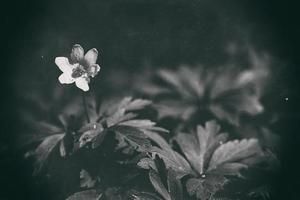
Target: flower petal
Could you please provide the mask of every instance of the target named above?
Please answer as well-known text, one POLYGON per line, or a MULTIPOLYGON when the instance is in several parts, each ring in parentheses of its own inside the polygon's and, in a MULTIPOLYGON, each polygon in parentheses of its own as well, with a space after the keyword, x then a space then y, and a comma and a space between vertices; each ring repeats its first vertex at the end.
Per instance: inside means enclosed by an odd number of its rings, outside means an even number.
POLYGON ((101 68, 100 67, 98 64, 92 64, 89 69, 88 72, 89 76, 94 77, 97 75, 101 68))
POLYGON ((82 45, 76 44, 75 44, 72 49, 70 56, 71 62, 73 63, 77 63, 83 59, 84 57, 84 49, 80 46, 82 45))
POLYGON ((96 63, 97 57, 98 57, 98 53, 97 49, 93 48, 94 49, 90 49, 85 55, 84 58, 88 66, 89 66, 96 63))
POLYGON ((60 83, 63 84, 69 84, 74 82, 75 80, 71 75, 67 73, 64 73, 60 75, 59 78, 58 77, 60 83))
POLYGON ((68 59, 69 58, 63 57, 56 57, 55 60, 56 65, 57 65, 62 72, 65 73, 71 74, 72 73, 73 65, 71 64, 70 63, 68 59))
POLYGON ((89 89, 88 80, 86 78, 80 77, 76 79, 75 82, 76 86, 84 91, 88 91, 89 89))

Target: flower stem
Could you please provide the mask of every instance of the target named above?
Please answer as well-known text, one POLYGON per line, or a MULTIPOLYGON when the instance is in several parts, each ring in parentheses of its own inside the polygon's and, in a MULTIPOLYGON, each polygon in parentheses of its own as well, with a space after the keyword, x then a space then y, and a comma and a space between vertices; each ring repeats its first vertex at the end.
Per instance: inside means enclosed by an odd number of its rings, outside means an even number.
POLYGON ((84 110, 87 122, 90 123, 90 120, 88 112, 88 106, 87 105, 85 93, 83 91, 82 96, 82 98, 84 110))

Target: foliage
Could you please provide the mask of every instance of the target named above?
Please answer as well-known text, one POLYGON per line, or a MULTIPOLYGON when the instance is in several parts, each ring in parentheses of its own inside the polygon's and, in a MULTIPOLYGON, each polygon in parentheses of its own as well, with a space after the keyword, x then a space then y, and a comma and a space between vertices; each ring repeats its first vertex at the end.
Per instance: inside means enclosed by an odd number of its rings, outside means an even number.
MULTIPOLYGON (((256 132, 241 123, 243 115, 254 117, 263 112, 264 108, 260 100, 263 93, 263 84, 268 73, 267 69, 254 67, 242 71, 232 67, 207 70, 200 68, 182 67, 177 70, 158 70, 158 84, 147 79, 141 86, 140 91, 151 99, 127 97, 121 98, 92 95, 84 98, 82 104, 79 98, 59 99, 64 94, 59 88, 55 90, 55 94, 50 98, 33 97, 35 100, 33 112, 23 111, 22 116, 29 125, 26 136, 21 139, 22 147, 26 152, 26 158, 33 160, 33 174, 37 180, 44 180, 58 187, 56 199, 79 200, 83 199, 100 200, 104 199, 113 200, 133 199, 138 200, 158 200, 229 199, 270 198, 268 181, 256 179, 252 174, 261 173, 260 177, 271 176, 278 166, 277 155, 271 150, 275 143, 270 140, 263 140, 255 134, 249 137, 239 137, 230 131, 234 130, 256 132), (168 121, 171 131, 164 128, 168 121), (42 99, 48 99, 44 104, 42 99)), ((271 132, 266 126, 256 128, 263 131, 265 138, 272 138, 271 132)))

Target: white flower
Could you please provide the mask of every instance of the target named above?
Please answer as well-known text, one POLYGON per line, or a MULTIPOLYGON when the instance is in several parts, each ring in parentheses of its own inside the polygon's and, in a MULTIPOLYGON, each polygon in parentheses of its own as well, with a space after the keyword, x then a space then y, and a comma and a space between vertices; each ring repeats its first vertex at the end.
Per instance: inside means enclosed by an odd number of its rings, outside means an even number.
POLYGON ((84 51, 82 47, 78 44, 75 44, 72 49, 70 56, 70 58, 64 57, 57 57, 55 58, 55 62, 56 64, 63 73, 58 78, 60 83, 65 84, 70 84, 75 82, 76 86, 84 91, 88 91, 89 90, 89 86, 88 84, 90 80, 90 77, 95 77, 100 70, 100 67, 96 62, 98 56, 98 52, 96 48, 90 49, 84 56, 84 51))

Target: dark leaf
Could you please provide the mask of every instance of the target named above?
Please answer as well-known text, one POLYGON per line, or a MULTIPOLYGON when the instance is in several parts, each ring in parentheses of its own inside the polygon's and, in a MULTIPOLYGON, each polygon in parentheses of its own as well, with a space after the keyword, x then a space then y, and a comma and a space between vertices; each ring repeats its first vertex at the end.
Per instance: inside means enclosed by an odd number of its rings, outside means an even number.
POLYGON ((92 178, 88 172, 86 170, 82 169, 80 172, 80 187, 85 188, 90 188, 94 187, 97 181, 93 179, 92 178))
POLYGON ((53 135, 46 137, 43 141, 36 149, 34 154, 36 157, 35 167, 34 174, 40 173, 39 172, 45 163, 49 155, 57 144, 59 143, 64 136, 66 134, 56 134, 54 135, 53 135))
POLYGON ((116 134, 116 138, 118 139, 120 147, 121 146, 127 146, 127 142, 128 143, 138 151, 144 152, 145 151, 149 151, 150 147, 151 149, 151 144, 148 138, 144 133, 144 132, 138 129, 138 128, 127 126, 117 126, 112 128, 112 129, 116 134))
POLYGON ((221 175, 218 175, 208 174, 200 178, 192 178, 187 181, 186 185, 187 191, 189 195, 194 196, 195 195, 198 199, 205 200, 210 200, 218 191, 222 190, 224 186, 228 181, 228 179, 221 175))
POLYGON ((150 170, 149 174, 149 178, 153 186, 158 193, 166 200, 171 200, 171 198, 168 192, 168 191, 162 182, 159 176, 156 171, 152 170, 150 170))
POLYGON ((100 200, 100 199, 102 195, 103 194, 98 194, 96 190, 88 190, 84 191, 78 192, 72 195, 65 200, 100 200))

